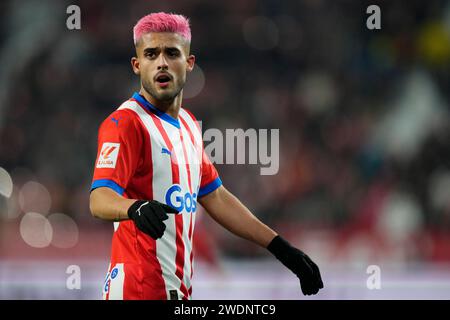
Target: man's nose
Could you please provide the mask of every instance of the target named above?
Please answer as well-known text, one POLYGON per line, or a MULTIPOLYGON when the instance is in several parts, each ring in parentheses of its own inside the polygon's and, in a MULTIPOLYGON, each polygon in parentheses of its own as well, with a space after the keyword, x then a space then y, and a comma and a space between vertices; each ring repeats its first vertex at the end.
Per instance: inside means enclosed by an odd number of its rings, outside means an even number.
POLYGON ((158 58, 158 70, 165 69, 169 68, 168 67, 167 61, 165 56, 163 55, 165 54, 160 54, 158 58))

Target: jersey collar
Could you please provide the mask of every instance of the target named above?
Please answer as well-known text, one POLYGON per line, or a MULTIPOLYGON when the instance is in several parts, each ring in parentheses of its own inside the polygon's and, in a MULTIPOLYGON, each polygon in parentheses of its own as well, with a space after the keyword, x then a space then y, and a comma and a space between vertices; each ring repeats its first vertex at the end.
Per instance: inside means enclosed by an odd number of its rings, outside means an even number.
POLYGON ((176 127, 177 127, 179 130, 180 126, 179 120, 174 118, 168 114, 163 112, 162 111, 158 109, 149 102, 143 96, 136 92, 135 92, 132 97, 132 98, 136 100, 143 106, 148 110, 152 112, 158 116, 158 117, 176 127))

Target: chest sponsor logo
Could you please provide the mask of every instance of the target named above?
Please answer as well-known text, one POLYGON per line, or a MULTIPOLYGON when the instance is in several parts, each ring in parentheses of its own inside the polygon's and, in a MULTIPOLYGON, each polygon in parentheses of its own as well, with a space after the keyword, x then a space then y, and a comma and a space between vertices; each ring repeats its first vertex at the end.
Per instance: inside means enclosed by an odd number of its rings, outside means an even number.
POLYGON ((195 213, 197 206, 197 194, 195 193, 191 194, 190 192, 184 192, 179 184, 173 184, 167 191, 165 197, 166 203, 181 212, 184 210, 189 213, 195 213))

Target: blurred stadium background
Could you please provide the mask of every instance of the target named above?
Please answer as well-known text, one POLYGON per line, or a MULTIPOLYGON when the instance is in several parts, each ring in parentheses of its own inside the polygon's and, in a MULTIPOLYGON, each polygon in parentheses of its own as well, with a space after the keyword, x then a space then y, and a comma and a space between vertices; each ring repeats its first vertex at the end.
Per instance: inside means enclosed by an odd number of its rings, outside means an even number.
POLYGON ((450 72, 450 1, 376 1, 381 9, 381 30, 366 29, 368 1, 273 1, 265 0, 217 1, 197 0, 173 1, 72 1, 25 0, 0 3, 0 299, 99 299, 109 257, 113 224, 92 218, 87 204, 96 152, 97 129, 102 120, 140 87, 128 63, 133 51, 131 28, 142 15, 157 11, 178 12, 190 17, 193 35, 192 50, 199 62, 185 89, 184 104, 203 121, 203 128, 280 128, 280 171, 274 176, 259 176, 259 165, 217 165, 224 184, 262 219, 319 262, 326 287, 317 297, 302 297, 296 278, 274 260, 267 252, 228 233, 200 212, 195 237, 196 264, 193 295, 198 299, 450 299, 450 72), (81 7, 81 30, 66 29, 66 7, 72 3, 81 7), (81 267, 81 290, 66 289, 66 268, 72 264, 81 267), (369 290, 366 285, 368 265, 381 267, 381 290, 369 290))

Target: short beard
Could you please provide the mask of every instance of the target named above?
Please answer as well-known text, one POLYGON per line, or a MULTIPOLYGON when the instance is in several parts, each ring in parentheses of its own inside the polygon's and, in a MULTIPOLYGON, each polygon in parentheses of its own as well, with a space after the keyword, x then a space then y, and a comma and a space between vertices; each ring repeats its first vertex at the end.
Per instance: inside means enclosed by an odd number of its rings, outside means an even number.
POLYGON ((157 101, 159 101, 165 104, 171 104, 180 93, 183 87, 183 85, 177 86, 176 90, 171 92, 168 92, 158 93, 153 86, 149 83, 143 80, 142 85, 145 91, 157 101))

